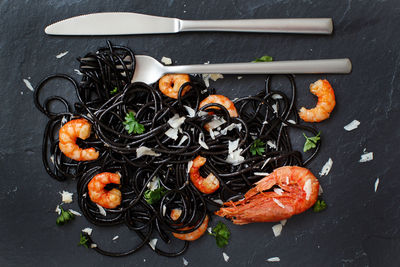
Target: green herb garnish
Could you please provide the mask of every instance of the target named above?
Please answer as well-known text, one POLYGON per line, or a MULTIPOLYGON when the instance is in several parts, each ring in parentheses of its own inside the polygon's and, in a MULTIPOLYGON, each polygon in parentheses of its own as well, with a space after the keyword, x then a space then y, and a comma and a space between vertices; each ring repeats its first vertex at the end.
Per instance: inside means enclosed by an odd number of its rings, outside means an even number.
POLYGON ((57 225, 62 225, 70 221, 75 218, 74 214, 73 214, 68 210, 69 211, 64 211, 62 207, 59 207, 61 211, 61 214, 57 217, 56 221, 57 225))
POLYGON ((250 152, 251 152, 253 156, 257 155, 257 154, 261 156, 265 151, 265 143, 260 140, 261 139, 256 139, 253 144, 252 144, 250 148, 250 152))
POLYGON ((80 245, 85 247, 88 248, 89 239, 84 235, 81 233, 80 236, 80 240, 78 244, 79 247, 80 245))
POLYGON ((316 136, 312 137, 307 137, 304 132, 303 134, 306 139, 306 141, 304 145, 303 151, 305 152, 311 149, 316 147, 316 145, 320 139, 320 131, 316 136))
POLYGON ((122 123, 125 125, 125 129, 127 130, 130 135, 132 132, 136 134, 142 134, 145 130, 144 125, 140 123, 136 120, 135 115, 131 110, 130 112, 126 114, 125 119, 126 120, 122 123))
POLYGON ((313 207, 313 211, 317 213, 318 212, 320 212, 326 209, 327 207, 327 205, 324 200, 317 200, 313 207))
POLYGON ((273 60, 273 58, 271 56, 265 55, 261 57, 256 59, 253 61, 251 62, 272 62, 273 60))
POLYGON ((116 94, 118 90, 117 86, 116 88, 115 86, 114 89, 110 91, 110 94, 116 94))
POLYGON ((152 190, 149 189, 145 191, 144 196, 145 199, 147 203, 151 205, 157 202, 166 194, 167 190, 163 187, 159 187, 159 188, 152 190))
POLYGON ((230 236, 230 232, 226 225, 224 223, 220 222, 218 222, 218 224, 212 229, 212 233, 208 233, 211 235, 215 237, 217 246, 221 248, 226 246, 228 243, 230 236))

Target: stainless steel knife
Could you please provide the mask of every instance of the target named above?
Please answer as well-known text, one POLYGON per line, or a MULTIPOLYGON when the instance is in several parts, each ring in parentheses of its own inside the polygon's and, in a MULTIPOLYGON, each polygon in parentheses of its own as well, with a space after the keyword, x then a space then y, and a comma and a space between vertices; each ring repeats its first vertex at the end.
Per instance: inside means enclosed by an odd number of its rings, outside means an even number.
POLYGON ((171 18, 124 12, 108 12, 106 13, 96 13, 78 16, 69 18, 50 25, 45 28, 45 33, 51 35, 121 35, 144 34, 175 33, 189 31, 219 31, 242 32, 288 33, 315 34, 331 34, 333 29, 332 18, 302 18, 280 19, 253 19, 231 20, 182 20, 175 18, 171 18))

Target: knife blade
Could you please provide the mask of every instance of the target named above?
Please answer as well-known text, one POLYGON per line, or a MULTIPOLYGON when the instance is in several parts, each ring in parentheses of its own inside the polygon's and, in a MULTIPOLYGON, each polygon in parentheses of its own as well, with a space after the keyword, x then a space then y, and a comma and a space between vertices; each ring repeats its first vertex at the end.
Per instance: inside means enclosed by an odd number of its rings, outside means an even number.
POLYGON ((253 19, 231 20, 182 20, 175 18, 162 17, 128 12, 106 12, 102 13, 95 13, 72 17, 52 24, 45 28, 45 33, 51 35, 118 35, 175 33, 187 31, 226 31, 249 32, 287 33, 320 34, 331 34, 333 29, 332 19, 328 18, 306 18, 284 19, 253 19))

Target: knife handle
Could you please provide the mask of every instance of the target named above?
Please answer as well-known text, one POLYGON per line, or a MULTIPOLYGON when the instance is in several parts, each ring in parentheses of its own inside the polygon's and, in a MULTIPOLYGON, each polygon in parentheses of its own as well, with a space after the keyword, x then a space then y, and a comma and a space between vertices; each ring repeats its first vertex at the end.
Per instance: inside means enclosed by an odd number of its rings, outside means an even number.
POLYGON ((256 32, 279 33, 317 34, 331 34, 333 30, 332 18, 297 18, 295 19, 254 19, 232 20, 180 20, 180 31, 219 31, 242 32, 256 32))
POLYGON ((195 73, 199 74, 208 73, 237 74, 314 74, 329 73, 346 74, 351 72, 352 66, 350 59, 346 58, 340 59, 307 60, 283 61, 266 62, 252 63, 233 63, 211 64, 185 65, 177 66, 170 66, 166 67, 166 73, 195 73))

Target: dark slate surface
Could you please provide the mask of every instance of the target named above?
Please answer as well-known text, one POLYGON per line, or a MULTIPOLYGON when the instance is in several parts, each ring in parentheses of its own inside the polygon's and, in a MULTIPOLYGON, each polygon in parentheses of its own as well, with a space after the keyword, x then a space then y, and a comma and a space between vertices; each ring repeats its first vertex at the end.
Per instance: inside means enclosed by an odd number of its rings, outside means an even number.
MULTIPOLYGON (((70 266, 74 265, 105 266, 183 266, 182 257, 168 258, 157 256, 147 247, 134 255, 124 258, 109 258, 77 246, 80 229, 91 225, 82 217, 63 227, 56 227, 54 208, 60 201, 59 191, 66 190, 76 192, 74 181, 62 183, 53 180, 46 174, 41 162, 41 142, 46 119, 33 105, 32 93, 23 82, 24 77, 34 85, 46 75, 56 72, 68 73, 78 79, 73 69, 78 67, 75 58, 104 45, 106 37, 48 37, 42 31, 49 23, 75 15, 101 11, 130 11, 188 19, 254 18, 283 17, 334 17, 335 31, 332 36, 314 36, 271 34, 212 33, 188 33, 172 35, 159 35, 116 37, 108 38, 116 44, 128 45, 140 54, 148 54, 159 59, 163 56, 171 57, 178 64, 249 61, 266 53, 278 60, 350 57, 354 67, 352 75, 309 75, 296 77, 299 90, 298 105, 311 105, 315 100, 308 92, 308 84, 319 78, 327 77, 334 87, 338 102, 331 119, 317 125, 323 134, 323 146, 318 158, 309 166, 316 175, 330 156, 334 163, 329 175, 320 179, 329 209, 320 215, 309 212, 289 220, 280 237, 274 238, 271 229, 272 223, 256 224, 239 227, 229 224, 232 234, 231 242, 224 251, 230 256, 229 263, 224 262, 221 249, 217 248, 212 238, 205 237, 194 243, 184 256, 191 266, 259 266, 269 265, 292 266, 400 266, 400 231, 399 130, 399 85, 400 2, 396 0, 357 1, 295 0, 199 1, 195 0, 181 1, 109 1, 51 0, 43 1, 1 0, 0 5, 0 107, 0 177, 0 266, 70 266), (374 153, 374 161, 366 163, 358 163, 364 148, 374 153), (356 131, 346 132, 342 127, 355 118, 362 123, 356 131), (282 262, 271 264, 264 260, 278 255, 282 262), (380 180, 378 191, 374 194, 374 182, 378 176, 380 180), (64 58, 56 59, 56 55, 65 51, 70 51, 64 58)), ((263 76, 246 76, 241 80, 227 74, 224 79, 211 84, 222 93, 232 97, 257 92, 263 85, 263 76)), ((124 227, 104 229, 94 228, 95 239, 113 249, 129 247, 135 239, 124 227), (118 234, 120 238, 112 243, 112 237, 118 234)), ((71 94, 65 83, 52 90, 71 94)), ((70 207, 78 211, 77 203, 73 202, 70 207)), ((303 143, 302 137, 297 137, 297 144, 303 143)))

